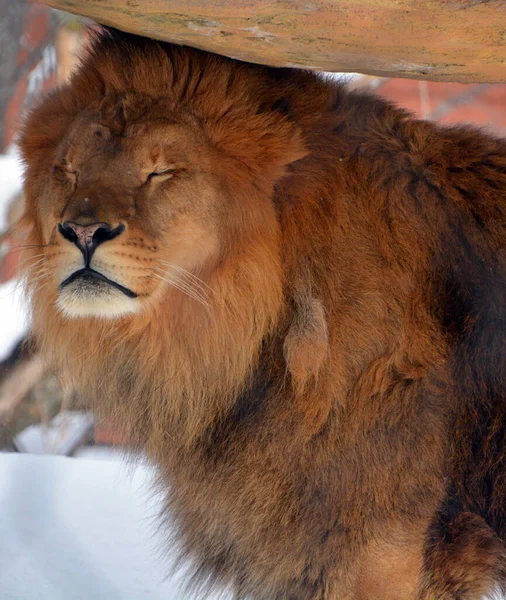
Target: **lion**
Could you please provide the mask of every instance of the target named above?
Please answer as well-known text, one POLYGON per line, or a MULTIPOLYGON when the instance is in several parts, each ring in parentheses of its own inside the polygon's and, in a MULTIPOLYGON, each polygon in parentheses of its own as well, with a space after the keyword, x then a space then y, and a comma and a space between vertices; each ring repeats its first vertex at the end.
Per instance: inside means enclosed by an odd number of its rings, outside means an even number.
POLYGON ((71 81, 45 98, 27 117, 19 142, 26 167, 26 211, 18 228, 26 235, 25 277, 31 300, 35 341, 63 385, 76 390, 98 415, 116 424, 132 449, 143 449, 156 466, 166 499, 163 517, 174 521, 179 555, 194 566, 190 585, 229 590, 238 600, 476 600, 506 587, 506 142, 471 127, 442 127, 415 117, 383 100, 311 72, 249 64, 197 50, 103 29, 71 81))

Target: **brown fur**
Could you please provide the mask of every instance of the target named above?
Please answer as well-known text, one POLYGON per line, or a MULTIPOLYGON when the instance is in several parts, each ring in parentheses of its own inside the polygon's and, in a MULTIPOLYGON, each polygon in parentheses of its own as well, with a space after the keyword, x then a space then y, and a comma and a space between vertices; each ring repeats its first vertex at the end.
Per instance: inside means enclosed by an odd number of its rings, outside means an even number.
POLYGON ((312 600, 472 599, 506 583, 506 368, 506 143, 471 128, 442 128, 415 118, 373 96, 352 92, 310 73, 261 67, 114 32, 104 33, 70 83, 43 101, 28 118, 20 143, 26 163, 28 286, 32 293, 35 334, 45 354, 66 385, 76 387, 99 414, 114 418, 135 447, 144 447, 158 466, 162 483, 170 485, 167 504, 176 523, 181 554, 194 562, 197 583, 229 585, 238 598, 312 600), (80 252, 57 232, 57 223, 64 221, 126 223, 126 232, 96 249, 96 265, 139 294, 140 311, 115 318, 65 316, 56 305, 61 274, 80 252), (183 292, 155 277, 164 260, 201 278, 184 275, 183 292), (176 173, 168 182, 146 181, 147 174, 171 165, 176 173))

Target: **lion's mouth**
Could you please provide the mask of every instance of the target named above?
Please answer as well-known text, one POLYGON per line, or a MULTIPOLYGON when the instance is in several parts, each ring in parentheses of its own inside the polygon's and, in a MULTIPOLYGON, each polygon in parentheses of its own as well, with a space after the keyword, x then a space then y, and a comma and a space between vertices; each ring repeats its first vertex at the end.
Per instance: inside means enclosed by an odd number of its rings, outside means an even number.
POLYGON ((136 298, 139 296, 129 289, 114 281, 102 274, 89 267, 85 267, 73 273, 60 284, 60 291, 72 283, 78 281, 86 284, 97 285, 107 284, 115 288, 130 298, 136 298))

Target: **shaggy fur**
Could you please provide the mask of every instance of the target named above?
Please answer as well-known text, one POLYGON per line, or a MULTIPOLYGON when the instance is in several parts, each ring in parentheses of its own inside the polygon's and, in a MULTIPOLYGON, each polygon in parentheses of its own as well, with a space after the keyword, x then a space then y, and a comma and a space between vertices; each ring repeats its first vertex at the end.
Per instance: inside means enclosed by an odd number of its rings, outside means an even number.
POLYGON ((79 390, 99 414, 114 420, 134 447, 143 447, 159 467, 182 556, 193 560, 196 584, 228 586, 239 600, 474 600, 506 584, 506 143, 469 127, 442 128, 418 119, 371 95, 353 92, 311 73, 253 65, 111 31, 102 34, 72 81, 44 100, 27 119, 21 141, 26 171, 27 282, 32 296, 35 335, 47 358, 64 383, 79 390), (83 267, 81 251, 57 230, 62 222, 124 224, 124 232, 97 247, 91 266, 138 295, 133 300, 106 286, 59 287, 65 277, 83 267))

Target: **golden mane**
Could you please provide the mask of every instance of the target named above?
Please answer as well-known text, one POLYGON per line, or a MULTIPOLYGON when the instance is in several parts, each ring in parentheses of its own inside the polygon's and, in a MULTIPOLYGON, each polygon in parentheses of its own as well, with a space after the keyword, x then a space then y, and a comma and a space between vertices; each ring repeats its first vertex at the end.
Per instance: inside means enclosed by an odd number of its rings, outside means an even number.
POLYGON ((65 385, 78 390, 98 414, 114 420, 135 447, 143 447, 158 466, 178 530, 181 553, 194 561, 198 581, 230 586, 238 599, 383 600, 475 599, 506 582, 506 450, 504 426, 506 411, 506 143, 468 127, 444 129, 414 118, 376 97, 354 92, 312 73, 253 65, 113 31, 101 34, 71 82, 42 101, 27 118, 20 143, 26 165, 27 286, 32 297, 34 332, 40 348, 65 385), (67 315, 57 308, 63 285, 55 284, 55 270, 82 258, 67 222, 80 230, 121 222, 120 235, 99 246, 97 264, 129 284, 137 300, 130 313, 112 318, 67 315), (168 243, 187 261, 179 288, 159 284, 151 264, 169 264, 168 243), (171 185, 149 188, 162 163, 171 185))

